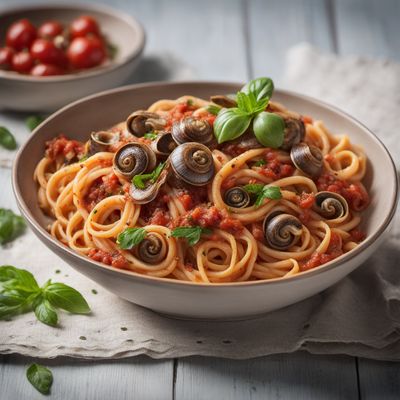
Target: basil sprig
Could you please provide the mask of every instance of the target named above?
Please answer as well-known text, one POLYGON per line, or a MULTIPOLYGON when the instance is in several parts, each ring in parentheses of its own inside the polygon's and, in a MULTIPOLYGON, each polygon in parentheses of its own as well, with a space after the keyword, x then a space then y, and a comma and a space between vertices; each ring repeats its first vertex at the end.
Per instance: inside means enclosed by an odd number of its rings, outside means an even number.
POLYGON ((152 184, 156 182, 160 175, 166 164, 165 162, 161 162, 151 173, 147 174, 140 174, 136 175, 132 178, 132 182, 137 188, 141 189, 145 189, 146 185, 145 184, 146 181, 150 181, 152 184))
POLYGON ((11 210, 5 209, 0 208, 0 245, 4 244, 12 240, 18 236, 24 231, 26 227, 26 223, 22 217, 15 214, 11 210))
POLYGON ((146 235, 146 230, 143 228, 126 228, 124 231, 119 234, 117 238, 117 242, 118 246, 122 249, 131 249, 138 244, 143 241, 146 235))
POLYGON ((200 239, 202 234, 211 234, 212 230, 208 228, 203 228, 199 226, 192 226, 190 227, 178 227, 172 230, 172 232, 171 236, 181 238, 185 238, 190 246, 193 246, 198 243, 200 239))
POLYGON ((45 120, 45 118, 39 115, 33 115, 26 118, 25 123, 27 127, 30 131, 32 131, 45 120))
POLYGON ((17 148, 17 144, 15 138, 11 132, 6 128, 2 126, 0 126, 0 145, 5 148, 9 150, 14 150, 17 148))
POLYGON ((52 283, 50 279, 40 288, 35 278, 29 271, 10 266, 0 266, 0 319, 6 319, 19 314, 33 310, 38 320, 43 323, 52 326, 56 326, 58 322, 57 308, 76 314, 86 314, 90 312, 90 308, 83 296, 75 289, 62 283, 52 283))
POLYGON ((252 123, 253 131, 258 141, 266 147, 277 148, 283 144, 285 124, 283 120, 279 115, 271 113, 265 111, 273 92, 274 87, 273 82, 270 78, 263 77, 251 81, 242 88, 236 95, 237 107, 227 109, 223 109, 219 112, 214 124, 214 133, 217 139, 218 143, 221 143, 238 138, 247 130, 252 123))
POLYGON ((264 201, 264 199, 268 199, 277 200, 282 198, 282 194, 279 186, 275 186, 259 184, 249 184, 244 186, 244 189, 250 194, 257 196, 254 204, 257 208, 262 205, 264 201))
POLYGON ((51 371, 47 368, 41 365, 34 363, 29 366, 26 373, 27 378, 32 385, 41 393, 45 395, 49 394, 53 381, 53 376, 51 371))

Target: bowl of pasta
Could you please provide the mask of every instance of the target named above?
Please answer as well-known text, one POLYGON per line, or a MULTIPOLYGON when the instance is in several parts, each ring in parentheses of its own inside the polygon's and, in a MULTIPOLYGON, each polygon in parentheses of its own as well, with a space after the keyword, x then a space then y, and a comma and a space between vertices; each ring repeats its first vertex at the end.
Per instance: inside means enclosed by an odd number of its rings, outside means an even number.
POLYGON ((36 235, 55 253, 80 272, 122 298, 155 311, 180 317, 217 319, 250 317, 287 306, 320 292, 337 282, 363 263, 378 246, 393 216, 397 199, 397 177, 393 161, 383 144, 364 126, 340 110, 315 99, 288 91, 276 90, 270 78, 259 78, 245 84, 205 82, 154 83, 128 86, 100 93, 72 103, 55 113, 36 129, 19 151, 13 169, 13 186, 18 206, 36 235))

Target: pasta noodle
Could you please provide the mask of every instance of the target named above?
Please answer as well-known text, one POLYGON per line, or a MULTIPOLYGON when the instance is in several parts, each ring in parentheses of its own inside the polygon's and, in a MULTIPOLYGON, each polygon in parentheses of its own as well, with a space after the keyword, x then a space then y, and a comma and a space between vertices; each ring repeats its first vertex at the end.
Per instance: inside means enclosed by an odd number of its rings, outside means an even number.
POLYGON ((282 105, 270 101, 266 110, 281 117, 285 124, 285 143, 278 150, 255 143, 248 133, 241 138, 217 145, 212 129, 216 117, 209 106, 216 103, 190 96, 184 96, 175 100, 158 100, 147 109, 134 111, 125 122, 104 131, 92 133, 89 142, 83 143, 68 139, 61 135, 48 142, 45 155, 37 165, 34 176, 38 186, 38 201, 41 208, 54 219, 48 230, 54 237, 74 250, 95 260, 144 275, 196 282, 218 283, 289 277, 328 262, 356 247, 364 236, 359 227, 362 217, 360 212, 368 206, 369 197, 361 181, 366 173, 366 158, 362 149, 352 144, 347 135, 333 135, 323 123, 287 110, 282 105), (123 232, 141 236, 137 243, 129 247, 120 245, 123 232), (174 234, 181 227, 191 228, 190 235, 199 235, 192 241, 174 234), (145 167, 133 173, 141 161, 145 157, 145 167), (211 130, 211 135, 203 130, 204 126, 211 130), (267 195, 272 188, 277 195, 267 195), (195 169, 190 165, 192 161, 197 163, 195 169))

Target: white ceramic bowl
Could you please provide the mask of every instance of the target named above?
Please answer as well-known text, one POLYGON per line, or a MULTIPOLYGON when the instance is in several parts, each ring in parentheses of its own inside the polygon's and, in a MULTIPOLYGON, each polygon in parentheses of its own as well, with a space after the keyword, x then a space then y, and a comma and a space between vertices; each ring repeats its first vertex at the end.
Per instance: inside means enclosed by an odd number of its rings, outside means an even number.
POLYGON ((138 63, 145 44, 145 35, 140 23, 130 16, 104 6, 86 4, 56 3, 49 5, 25 5, 0 9, 0 37, 2 41, 0 47, 4 45, 5 32, 11 23, 22 18, 27 18, 36 26, 47 20, 55 19, 67 24, 77 17, 83 15, 91 15, 97 19, 103 32, 111 44, 117 47, 115 58, 101 66, 76 73, 58 76, 42 77, 35 77, 14 72, 0 70, 0 109, 8 109, 22 111, 53 111, 75 100, 96 92, 121 85, 131 76, 138 63))
POLYGON ((311 98, 287 91, 276 90, 273 99, 282 103, 291 109, 324 121, 333 133, 347 133, 353 142, 364 147, 368 158, 368 169, 365 180, 366 186, 371 196, 371 204, 363 216, 363 228, 367 233, 367 238, 355 249, 324 265, 288 278, 250 282, 215 284, 199 284, 149 277, 113 268, 81 256, 52 237, 45 229, 48 222, 38 206, 36 194, 37 189, 32 177, 35 165, 43 155, 45 141, 62 132, 71 138, 86 140, 91 131, 105 128, 125 119, 132 110, 146 107, 160 98, 176 98, 187 93, 207 99, 210 95, 236 92, 242 85, 222 83, 183 82, 179 83, 159 83, 128 86, 98 94, 76 102, 55 113, 36 129, 18 153, 13 170, 13 186, 18 206, 36 235, 54 252, 79 271, 118 296, 156 311, 181 317, 220 319, 246 317, 268 312, 292 304, 315 294, 334 284, 363 263, 375 250, 383 238, 382 234, 392 219, 397 201, 397 179, 394 164, 386 148, 366 127, 336 108, 311 98))

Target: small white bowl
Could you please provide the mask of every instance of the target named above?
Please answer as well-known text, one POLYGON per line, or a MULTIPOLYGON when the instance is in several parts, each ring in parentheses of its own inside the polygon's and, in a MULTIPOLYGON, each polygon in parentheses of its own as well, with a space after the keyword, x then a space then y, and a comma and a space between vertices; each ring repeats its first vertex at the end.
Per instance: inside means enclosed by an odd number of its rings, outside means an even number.
POLYGON ((103 129, 124 120, 132 110, 143 108, 162 98, 175 98, 188 94, 204 98, 221 93, 235 93, 243 85, 215 82, 182 82, 178 83, 159 83, 128 86, 94 95, 68 105, 51 116, 35 130, 18 152, 13 168, 13 187, 18 206, 34 232, 47 247, 80 272, 115 294, 127 300, 159 312, 186 318, 230 319, 248 317, 278 309, 309 297, 331 286, 358 267, 373 253, 384 238, 383 234, 392 219, 396 208, 398 189, 396 170, 388 151, 372 132, 353 118, 334 107, 312 98, 287 91, 275 90, 273 100, 283 103, 288 108, 324 121, 329 129, 338 134, 347 133, 352 142, 363 147, 368 158, 368 167, 364 182, 371 197, 371 204, 363 214, 362 228, 367 234, 367 238, 354 249, 332 261, 310 270, 290 277, 246 282, 211 284, 186 282, 163 278, 150 277, 105 265, 78 254, 51 236, 45 228, 50 223, 38 206, 37 187, 32 177, 35 166, 43 156, 45 142, 61 132, 73 139, 86 140, 91 131, 103 129))
MULTIPOLYGON (((82 15, 90 15, 96 18, 109 43, 117 48, 115 58, 98 67, 75 73, 57 76, 41 77, 35 77, 14 72, 0 70, 0 109, 6 109, 20 111, 51 111, 59 108, 72 101, 96 92, 121 85, 130 77, 137 65, 145 44, 145 33, 139 22, 128 15, 104 6, 84 4, 62 4, 55 4, 25 5, 0 9, 0 38, 4 41, 7 28, 15 21, 27 17, 36 27, 47 20, 58 20, 65 24, 69 23, 75 18, 82 15)), ((3 41, 0 46, 4 45, 3 41)))

